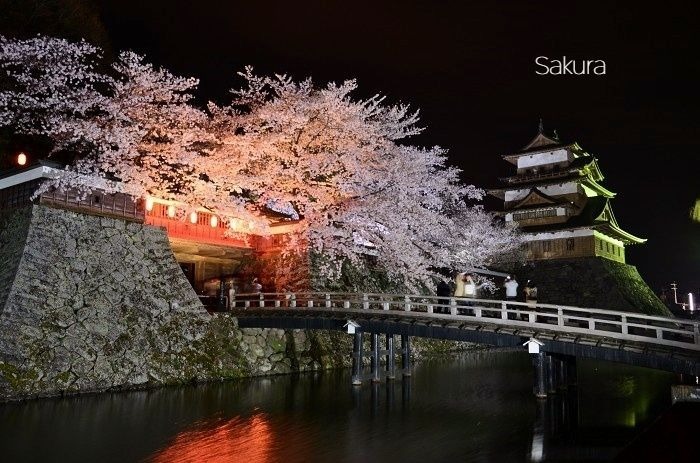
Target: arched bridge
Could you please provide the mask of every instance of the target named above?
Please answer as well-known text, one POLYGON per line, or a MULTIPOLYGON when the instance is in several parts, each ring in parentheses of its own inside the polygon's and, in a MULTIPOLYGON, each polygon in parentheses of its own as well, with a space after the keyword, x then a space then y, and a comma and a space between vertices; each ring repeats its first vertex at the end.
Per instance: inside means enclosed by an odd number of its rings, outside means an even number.
POLYGON ((343 330, 350 319, 356 323, 358 332, 422 337, 473 342, 499 346, 519 346, 533 338, 542 343, 541 349, 543 353, 620 362, 700 377, 700 322, 624 312, 548 304, 534 304, 509 301, 398 294, 346 293, 257 293, 237 295, 229 304, 231 313, 238 318, 240 327, 343 330))

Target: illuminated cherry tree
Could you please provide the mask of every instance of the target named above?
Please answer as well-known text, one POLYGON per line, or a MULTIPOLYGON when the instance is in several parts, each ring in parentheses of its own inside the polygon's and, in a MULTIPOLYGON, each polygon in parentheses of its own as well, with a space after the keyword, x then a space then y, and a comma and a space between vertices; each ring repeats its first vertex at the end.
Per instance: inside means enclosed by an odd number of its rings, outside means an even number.
MULTIPOLYGON (((80 151, 81 159, 61 181, 69 185, 85 184, 84 176, 118 181, 134 194, 150 194, 208 208, 217 213, 251 220, 270 208, 301 219, 288 250, 310 249, 324 256, 324 274, 336 278, 344 260, 358 265, 369 259, 389 275, 413 283, 428 283, 438 268, 461 269, 486 265, 504 253, 513 252, 521 244, 516 231, 496 225, 493 216, 474 203, 483 197, 483 190, 460 183, 458 169, 446 165, 446 151, 438 147, 423 148, 407 144, 406 139, 421 132, 417 114, 406 105, 386 105, 382 96, 354 100, 355 80, 318 87, 309 79, 297 83, 287 76, 257 77, 249 67, 243 74, 244 88, 233 90, 234 99, 228 107, 209 104, 206 112, 192 105, 197 80, 179 77, 151 65, 132 52, 121 53, 113 66, 100 65, 100 51, 88 44, 41 37, 24 41, 0 40, 0 65, 9 75, 10 87, 0 91, 0 125, 12 125, 19 132, 45 135, 54 140, 56 148, 80 151)), ((265 234, 265 221, 258 220, 259 232, 265 234)))
POLYGON ((190 78, 182 78, 144 62, 142 57, 130 52, 121 53, 110 67, 101 62, 101 50, 85 42, 73 43, 62 39, 38 37, 30 40, 10 40, 0 37, 0 66, 9 78, 9 84, 0 93, 0 125, 9 125, 22 133, 48 136, 54 141, 54 151, 66 150, 80 153, 81 159, 57 182, 76 187, 126 188, 133 194, 151 193, 173 199, 206 197, 202 190, 211 186, 202 181, 194 165, 205 149, 207 138, 207 114, 189 104, 198 81, 190 78), (103 180, 118 180, 119 184, 103 180))
POLYGON ((303 218, 298 237, 335 264, 324 269, 331 276, 341 268, 340 264, 345 258, 356 264, 372 254, 380 268, 397 277, 410 276, 412 280, 427 282, 436 268, 465 268, 486 265, 504 253, 516 251, 520 243, 515 231, 497 226, 493 217, 477 206, 467 205, 483 197, 483 191, 459 182, 459 170, 446 165, 445 150, 438 147, 426 149, 403 143, 406 138, 419 133, 418 114, 405 105, 387 106, 379 95, 365 100, 354 100, 351 95, 356 88, 355 80, 319 88, 310 80, 295 82, 286 76, 260 77, 248 69, 242 74, 247 86, 233 91, 236 98, 229 108, 210 108, 220 146, 213 155, 215 161, 207 173, 216 184, 223 184, 231 177, 241 184, 247 175, 246 189, 262 203, 273 202, 289 204, 303 218))

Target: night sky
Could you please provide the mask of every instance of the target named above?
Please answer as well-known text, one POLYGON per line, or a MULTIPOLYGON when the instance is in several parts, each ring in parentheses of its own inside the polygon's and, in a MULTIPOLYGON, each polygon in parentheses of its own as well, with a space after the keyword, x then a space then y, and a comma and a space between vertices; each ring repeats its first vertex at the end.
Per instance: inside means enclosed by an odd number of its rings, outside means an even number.
POLYGON ((97 1, 94 8, 102 24, 105 43, 110 50, 132 49, 177 73, 201 78, 201 100, 226 101, 228 88, 241 84, 234 73, 251 64, 260 73, 287 73, 297 78, 311 76, 319 83, 357 78, 360 88, 359 98, 382 92, 390 102, 407 102, 420 109, 426 131, 413 143, 448 147, 450 161, 464 170, 464 180, 486 188, 498 186, 498 177, 510 174, 509 166, 500 156, 520 149, 536 134, 538 119, 543 117, 546 131, 556 129, 563 141, 575 141, 599 159, 607 188, 618 193, 611 205, 622 228, 649 240, 647 244, 629 247, 627 257, 656 291, 675 279, 684 292, 700 290, 700 225, 689 219, 689 210, 700 195, 698 146, 700 69, 695 15, 690 3, 666 2, 647 9, 632 1, 626 6, 592 2, 478 2, 401 1, 397 2, 304 1, 267 2, 144 0, 97 1), (539 56, 561 59, 564 55, 571 59, 604 59, 608 68, 605 76, 537 76, 535 60, 539 56))

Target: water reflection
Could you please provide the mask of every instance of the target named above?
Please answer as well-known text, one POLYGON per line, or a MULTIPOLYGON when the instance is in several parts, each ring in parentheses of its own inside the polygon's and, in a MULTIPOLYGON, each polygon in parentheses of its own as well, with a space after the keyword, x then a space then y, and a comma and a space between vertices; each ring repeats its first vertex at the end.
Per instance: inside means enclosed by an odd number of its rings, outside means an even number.
POLYGON ((202 462, 221 463, 235 461, 268 462, 272 456, 273 438, 269 423, 264 414, 257 414, 247 418, 238 417, 228 420, 216 420, 223 422, 208 423, 197 425, 193 429, 179 433, 167 447, 153 456, 150 460, 154 463, 171 463, 202 462))
POLYGON ((545 461, 546 457, 554 453, 552 447, 556 447, 561 442, 565 442, 569 436, 577 432, 579 423, 578 408, 578 389, 574 387, 555 395, 551 395, 546 399, 535 399, 535 416, 532 441, 530 452, 530 461, 535 462, 545 461))
POLYGON ((579 388, 540 402, 532 396, 532 372, 529 356, 520 352, 489 351, 472 353, 450 360, 416 363, 412 377, 352 387, 348 370, 149 391, 0 405, 0 446, 3 450, 3 461, 147 462, 236 462, 301 461, 360 462, 381 460, 402 461, 531 461, 603 460, 611 458, 668 404, 672 374, 597 362, 579 362, 579 388))
POLYGON ((668 406, 670 402, 663 396, 669 393, 673 375, 658 371, 625 367, 611 363, 595 362, 580 362, 579 385, 549 396, 544 400, 535 400, 535 416, 528 460, 533 462, 582 460, 589 461, 607 461, 615 458, 623 444, 632 440, 642 427, 648 424, 668 406))

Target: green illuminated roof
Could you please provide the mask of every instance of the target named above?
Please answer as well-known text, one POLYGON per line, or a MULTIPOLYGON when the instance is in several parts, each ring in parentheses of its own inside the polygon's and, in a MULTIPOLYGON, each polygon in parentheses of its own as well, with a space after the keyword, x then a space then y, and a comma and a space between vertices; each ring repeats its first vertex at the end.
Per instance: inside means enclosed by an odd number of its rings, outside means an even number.
POLYGON ((610 205, 609 198, 602 196, 589 197, 586 204, 579 214, 568 219, 567 221, 560 224, 553 224, 544 226, 524 227, 521 230, 530 233, 588 228, 597 230, 621 241, 627 244, 637 244, 645 242, 646 239, 635 236, 621 229, 613 213, 610 205))

